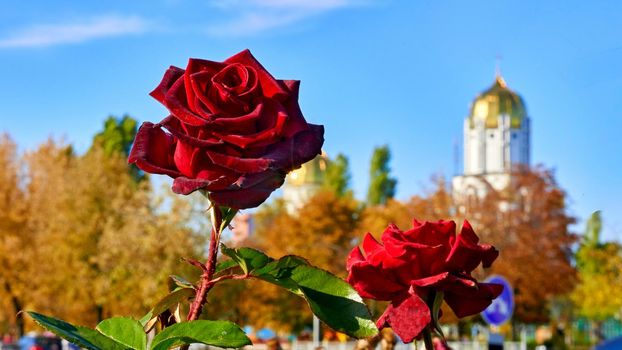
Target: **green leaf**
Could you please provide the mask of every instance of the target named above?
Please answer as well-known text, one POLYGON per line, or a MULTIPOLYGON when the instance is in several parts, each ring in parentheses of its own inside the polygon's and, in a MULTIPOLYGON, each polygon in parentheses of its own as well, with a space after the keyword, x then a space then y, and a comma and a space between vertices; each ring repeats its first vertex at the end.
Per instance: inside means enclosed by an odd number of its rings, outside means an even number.
POLYGON ((269 274, 277 278, 283 278, 291 276, 291 271, 298 266, 303 265, 309 265, 309 263, 304 259, 298 256, 292 255, 287 255, 277 260, 269 262, 261 268, 257 269, 252 273, 255 275, 262 275, 269 274))
POLYGON ((198 320, 196 321, 184 322, 176 324, 166 328, 154 338, 151 346, 151 350, 166 350, 174 346, 193 343, 202 343, 208 345, 226 348, 239 348, 246 345, 251 345, 252 343, 239 326, 233 323, 225 321, 218 321, 198 320))
POLYGON ((229 248, 222 244, 221 247, 222 252, 236 262, 242 269, 245 273, 249 273, 264 266, 270 262, 274 260, 266 255, 262 252, 258 250, 246 247, 238 248, 237 249, 229 248))
POLYGON ((285 256, 277 260, 272 259, 260 251, 249 248, 232 249, 222 245, 222 252, 240 266, 244 272, 254 277, 282 287, 293 293, 306 299, 313 313, 333 329, 358 338, 376 335, 378 331, 372 319, 369 311, 359 295, 348 283, 326 271, 313 267, 303 258, 296 256, 285 256))
POLYGON ((226 260, 218 263, 216 267, 215 273, 217 274, 225 270, 238 266, 238 265, 237 261, 230 259, 231 260, 226 260))
POLYGON ((305 259, 295 256, 285 256, 278 260, 270 262, 260 269, 258 269, 251 275, 253 276, 286 289, 291 292, 303 298, 304 294, 297 283, 290 278, 294 269, 298 266, 308 264, 305 259))
POLYGON ((359 295, 348 283, 327 271, 308 265, 302 265, 295 268, 292 272, 291 279, 298 284, 314 314, 333 329, 357 338, 369 337, 378 333, 378 329, 373 321, 369 310, 359 295))
POLYGON ((220 207, 222 220, 221 227, 219 228, 219 232, 222 232, 229 224, 233 219, 236 214, 237 214, 238 210, 227 207, 220 207))
POLYGON ((371 318, 371 314, 359 295, 348 283, 328 272, 312 266, 305 259, 295 256, 285 256, 278 260, 269 263, 253 272, 252 276, 274 284, 286 289, 291 292, 306 299, 313 313, 333 329, 358 338, 376 335, 378 331, 371 318))
POLYGON ((195 295, 195 290, 192 288, 178 288, 173 291, 160 300, 146 315, 141 318, 140 322, 144 328, 148 324, 150 320, 158 316, 165 311, 169 309, 179 303, 185 301, 195 295))
POLYGON ((174 281, 176 285, 182 288, 193 288, 195 287, 194 284, 184 278, 180 276, 174 275, 170 275, 169 277, 174 281))
POLYGON ((145 331, 144 333, 143 326, 137 321, 129 318, 117 317, 104 320, 96 326, 96 330, 119 343, 136 350, 145 350, 147 341, 145 331))
POLYGON ((95 330, 86 327, 73 325, 58 319, 34 312, 28 311, 27 313, 42 327, 55 334, 79 346, 92 350, 131 350, 131 348, 115 341, 100 333, 95 330))

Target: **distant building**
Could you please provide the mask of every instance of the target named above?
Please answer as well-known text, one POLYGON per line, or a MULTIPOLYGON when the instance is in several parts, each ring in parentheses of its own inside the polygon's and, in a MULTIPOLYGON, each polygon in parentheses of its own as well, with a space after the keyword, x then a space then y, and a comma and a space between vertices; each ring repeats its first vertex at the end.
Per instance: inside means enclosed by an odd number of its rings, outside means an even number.
POLYGON ((491 187, 496 190, 500 190, 509 186, 512 172, 518 166, 530 166, 530 121, 523 98, 509 88, 501 75, 497 74, 493 85, 476 97, 471 106, 469 114, 464 122, 464 167, 463 174, 453 178, 452 185, 452 191, 454 198, 458 203, 471 196, 483 197, 491 187))
POLYGON ((250 213, 238 213, 234 218, 231 224, 231 230, 232 234, 231 239, 231 246, 236 247, 243 246, 245 241, 249 238, 253 230, 253 215, 250 213))
POLYGON ((312 160, 304 164, 299 168, 289 173, 286 178, 286 181, 283 187, 283 198, 288 212, 293 213, 300 209, 323 185, 328 159, 326 154, 323 152, 312 160))

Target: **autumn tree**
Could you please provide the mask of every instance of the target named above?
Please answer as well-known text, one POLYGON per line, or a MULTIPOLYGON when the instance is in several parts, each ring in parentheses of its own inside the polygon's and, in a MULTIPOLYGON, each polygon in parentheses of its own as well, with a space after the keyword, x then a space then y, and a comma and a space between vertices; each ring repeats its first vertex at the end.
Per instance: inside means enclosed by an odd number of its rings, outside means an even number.
POLYGON ((21 310, 35 310, 46 313, 51 313, 80 324, 92 325, 102 318, 115 315, 128 314, 139 317, 149 309, 155 301, 167 293, 168 276, 175 272, 194 280, 195 269, 180 261, 181 257, 202 259, 205 239, 197 232, 190 201, 166 191, 154 191, 148 181, 137 181, 127 164, 124 147, 107 151, 104 145, 105 138, 96 138, 92 147, 83 155, 76 154, 70 145, 49 139, 35 150, 22 154, 17 153, 15 145, 7 135, 0 137, 0 165, 3 170, 0 176, 0 258, 3 268, 0 272, 0 330, 14 329, 20 334, 24 327, 21 310))
POLYGON ((389 164, 391 156, 388 144, 374 149, 370 163, 370 182, 367 195, 367 204, 370 205, 386 204, 388 200, 394 197, 397 183, 397 180, 390 175, 390 169, 389 164))
POLYGON ((507 278, 514 287, 516 307, 514 315, 516 320, 528 323, 545 322, 549 319, 548 305, 555 296, 564 295, 571 291, 576 279, 575 271, 571 263, 572 253, 571 248, 577 237, 569 231, 569 225, 575 221, 566 211, 566 194, 556 183, 552 172, 542 167, 536 167, 532 169, 516 169, 507 188, 500 190, 489 187, 485 198, 469 198, 457 212, 460 219, 465 218, 471 222, 482 241, 493 244, 501 252, 499 257, 488 273, 500 274, 507 278))
MULTIPOLYGON (((128 115, 124 115, 123 117, 119 118, 110 115, 104 122, 103 130, 96 134, 93 138, 91 149, 102 149, 106 156, 117 155, 121 155, 127 157, 134 139, 137 132, 137 121, 128 115)), ((137 181, 144 179, 144 173, 134 164, 127 166, 127 170, 131 173, 132 177, 137 181)))
POLYGON ((155 299, 166 293, 166 280, 169 273, 185 268, 178 258, 199 256, 201 244, 184 222, 184 210, 177 209, 178 203, 169 204, 175 214, 159 213, 149 183, 143 183, 137 189, 132 175, 128 172, 125 157, 121 154, 106 154, 102 148, 94 148, 83 156, 75 155, 65 146, 49 142, 28 155, 30 179, 28 191, 30 197, 28 226, 35 237, 34 247, 37 256, 44 257, 49 263, 38 265, 33 262, 37 287, 30 308, 55 314, 82 324, 92 324, 105 317, 121 314, 132 314, 136 316, 145 311, 155 299))
POLYGON ((123 117, 119 118, 110 115, 104 122, 104 129, 95 135, 93 139, 93 145, 102 148, 106 155, 109 155, 117 153, 128 155, 137 131, 137 121, 128 115, 124 115, 123 117))
POLYGON ((579 281, 571 295, 571 299, 577 308, 578 314, 596 322, 596 329, 600 328, 604 320, 611 317, 621 315, 622 311, 622 247, 616 242, 601 242, 600 233, 602 225, 600 212, 595 212, 587 222, 585 233, 576 255, 576 259, 579 281))
POLYGON ((36 258, 29 249, 32 243, 32 237, 25 228, 26 218, 26 196, 21 185, 22 170, 22 163, 17 154, 16 145, 8 135, 4 134, 0 136, 0 188, 0 260, 2 268, 0 270, 0 327, 14 331, 20 337, 24 331, 24 324, 23 315, 19 313, 25 303, 29 290, 29 276, 27 270, 30 264, 28 262, 36 258))

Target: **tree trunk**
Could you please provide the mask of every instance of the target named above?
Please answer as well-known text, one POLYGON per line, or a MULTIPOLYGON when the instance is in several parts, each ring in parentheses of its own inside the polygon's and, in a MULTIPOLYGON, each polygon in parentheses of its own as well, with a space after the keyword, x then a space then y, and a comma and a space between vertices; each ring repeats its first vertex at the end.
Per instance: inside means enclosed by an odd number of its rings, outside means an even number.
POLYGON ((24 333, 24 318, 23 313, 21 313, 23 306, 21 300, 17 296, 13 294, 11 286, 9 282, 5 280, 5 288, 6 292, 10 295, 13 308, 16 316, 15 317, 16 337, 21 338, 24 333))

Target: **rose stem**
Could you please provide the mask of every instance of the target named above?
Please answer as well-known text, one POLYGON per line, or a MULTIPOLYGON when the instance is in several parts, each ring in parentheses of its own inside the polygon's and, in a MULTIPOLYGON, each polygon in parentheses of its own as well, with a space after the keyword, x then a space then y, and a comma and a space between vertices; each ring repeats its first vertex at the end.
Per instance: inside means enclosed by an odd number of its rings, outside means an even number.
POLYGON ((207 261, 203 272, 201 276, 199 288, 197 290, 193 303, 191 304, 187 319, 189 321, 197 320, 201 313, 206 302, 208 293, 215 283, 210 282, 215 272, 221 230, 222 218, 222 214, 220 208, 216 206, 211 209, 212 215, 212 225, 209 248, 207 261))
POLYGON ((423 338, 426 350, 433 350, 434 348, 434 346, 432 340, 432 335, 430 330, 428 326, 423 330, 423 338))

